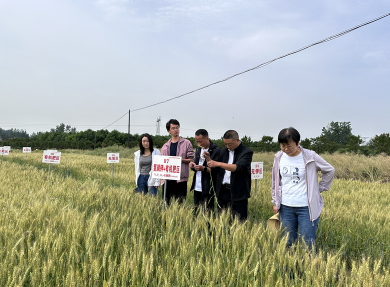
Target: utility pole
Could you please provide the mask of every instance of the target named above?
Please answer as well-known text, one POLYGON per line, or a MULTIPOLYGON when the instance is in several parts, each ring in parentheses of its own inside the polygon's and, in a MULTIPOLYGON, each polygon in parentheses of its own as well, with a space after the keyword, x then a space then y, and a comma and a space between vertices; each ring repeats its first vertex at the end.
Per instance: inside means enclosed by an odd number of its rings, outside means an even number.
POLYGON ((129 112, 128 127, 128 148, 130 148, 130 110, 129 108, 129 112))
POLYGON ((157 117, 156 126, 156 135, 160 135, 160 127, 161 117, 160 115, 158 119, 157 117))

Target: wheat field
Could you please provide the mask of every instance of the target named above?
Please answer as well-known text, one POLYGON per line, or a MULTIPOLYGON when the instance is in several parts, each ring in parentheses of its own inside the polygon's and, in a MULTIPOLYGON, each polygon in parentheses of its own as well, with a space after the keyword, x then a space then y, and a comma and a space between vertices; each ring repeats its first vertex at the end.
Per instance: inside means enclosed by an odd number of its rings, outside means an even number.
POLYGON ((10 155, 4 158, 0 170, 0 285, 5 286, 390 286, 390 229, 389 225, 390 213, 387 176, 389 164, 386 157, 365 158, 357 155, 324 155, 325 159, 336 167, 336 178, 330 191, 323 193, 325 203, 317 234, 317 256, 307 252, 304 246, 286 249, 286 238, 280 234, 267 229, 265 222, 272 214, 270 186, 273 154, 255 153, 253 161, 264 161, 264 179, 258 181, 256 198, 253 183, 247 223, 241 224, 236 221, 230 222, 230 214, 225 213, 211 217, 203 212, 193 215, 193 194, 189 191, 186 204, 179 206, 175 203, 163 211, 160 188, 158 198, 142 197, 132 192, 135 186, 134 175, 133 150, 115 148, 92 151, 66 151, 62 153, 61 164, 52 166, 52 173, 48 180, 48 164, 42 164, 42 150, 27 155, 11 150, 10 155), (120 152, 120 163, 115 165, 113 182, 111 164, 106 163, 106 152, 120 152), (371 169, 376 171, 374 177, 364 172, 371 169))

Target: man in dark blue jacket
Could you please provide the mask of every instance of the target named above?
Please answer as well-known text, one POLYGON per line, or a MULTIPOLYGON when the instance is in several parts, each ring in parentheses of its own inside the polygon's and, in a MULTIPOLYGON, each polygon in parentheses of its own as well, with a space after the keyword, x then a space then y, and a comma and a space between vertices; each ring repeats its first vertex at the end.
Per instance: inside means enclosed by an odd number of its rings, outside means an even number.
POLYGON ((251 184, 251 164, 253 155, 253 151, 242 144, 236 131, 232 130, 228 130, 223 136, 223 140, 226 148, 222 150, 218 161, 215 161, 208 158, 209 154, 207 152, 203 153, 208 160, 207 166, 211 168, 216 167, 221 169, 218 172, 216 186, 216 193, 218 201, 218 210, 221 211, 223 209, 231 208, 233 213, 239 217, 239 219, 243 221, 247 219, 248 211, 248 199, 250 198, 251 184))
POLYGON ((194 190, 194 203, 197 211, 198 206, 206 203, 206 209, 211 212, 215 211, 214 210, 215 198, 216 188, 215 190, 217 175, 219 168, 211 168, 207 167, 207 163, 203 155, 203 152, 208 152, 211 160, 218 160, 221 150, 221 149, 209 140, 208 132, 204 129, 198 129, 195 134, 195 139, 198 145, 198 146, 195 152, 195 156, 194 161, 190 163, 190 168, 195 172, 192 183, 191 190, 194 190))

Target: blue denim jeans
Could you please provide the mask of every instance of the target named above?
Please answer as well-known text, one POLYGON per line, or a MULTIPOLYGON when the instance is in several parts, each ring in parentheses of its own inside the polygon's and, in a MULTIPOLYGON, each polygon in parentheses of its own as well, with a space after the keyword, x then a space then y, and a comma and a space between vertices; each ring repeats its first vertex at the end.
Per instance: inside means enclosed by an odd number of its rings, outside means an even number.
MULTIPOLYGON (((148 181, 150 176, 148 175, 140 175, 137 182, 138 190, 141 195, 146 195, 148 192, 148 181)), ((150 189, 149 195, 152 196, 157 196, 157 189, 155 186, 151 186, 150 189)))
POLYGON ((281 205, 280 210, 280 220, 282 224, 282 228, 286 228, 284 232, 289 232, 288 246, 290 246, 297 241, 298 235, 301 239, 303 238, 306 244, 310 247, 315 246, 316 232, 318 226, 319 218, 318 218, 312 222, 310 219, 309 209, 308 206, 302 207, 293 207, 281 205), (299 233, 297 232, 299 228, 299 233))

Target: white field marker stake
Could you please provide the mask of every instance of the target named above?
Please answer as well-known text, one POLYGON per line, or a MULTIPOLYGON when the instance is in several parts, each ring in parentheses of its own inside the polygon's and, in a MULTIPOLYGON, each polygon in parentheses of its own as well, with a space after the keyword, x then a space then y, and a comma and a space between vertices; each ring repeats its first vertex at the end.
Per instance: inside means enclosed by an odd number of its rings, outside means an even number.
POLYGON ((263 177, 263 162, 252 162, 251 165, 251 178, 252 180, 255 179, 255 199, 257 196, 257 179, 262 179, 263 177))
POLYGON ((56 164, 60 164, 61 152, 57 152, 57 150, 45 150, 43 153, 43 157, 42 162, 45 163, 49 163, 49 170, 48 179, 50 178, 51 170, 51 165, 52 163, 56 164))
POLYGON ((107 153, 107 163, 112 163, 112 186, 114 186, 114 163, 119 163, 119 153, 107 153))
MULTIPOLYGON (((152 170, 152 178, 155 178, 167 180, 167 179, 172 180, 180 180, 181 164, 181 157, 171 156, 166 156, 156 155, 153 157, 152 170)), ((166 194, 167 183, 165 180, 164 187, 163 206, 163 210, 165 210, 166 194)))
POLYGON ((26 159, 27 157, 27 153, 31 153, 31 147, 23 147, 23 153, 26 153, 26 159))
POLYGON ((5 147, 0 147, 1 159, 1 164, 2 166, 3 156, 5 155, 9 155, 10 147, 11 146, 3 146, 5 147))

